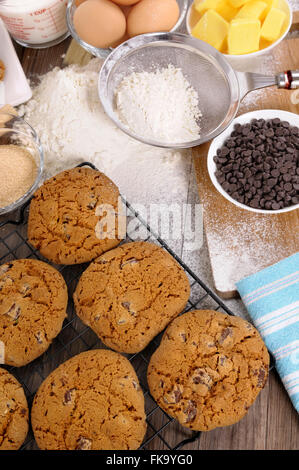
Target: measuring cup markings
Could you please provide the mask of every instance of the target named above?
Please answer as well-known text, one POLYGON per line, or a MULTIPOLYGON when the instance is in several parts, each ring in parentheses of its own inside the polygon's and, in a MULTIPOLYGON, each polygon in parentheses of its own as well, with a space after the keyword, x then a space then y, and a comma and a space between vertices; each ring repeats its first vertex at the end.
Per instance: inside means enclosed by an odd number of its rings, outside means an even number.
POLYGON ((68 30, 66 22, 66 12, 67 0, 46 0, 42 1, 38 0, 32 2, 32 4, 17 5, 12 1, 0 6, 0 14, 7 28, 16 41, 21 40, 28 42, 21 45, 27 45, 32 46, 40 44, 42 48, 47 44, 56 40, 59 42, 64 35, 68 35, 68 30))

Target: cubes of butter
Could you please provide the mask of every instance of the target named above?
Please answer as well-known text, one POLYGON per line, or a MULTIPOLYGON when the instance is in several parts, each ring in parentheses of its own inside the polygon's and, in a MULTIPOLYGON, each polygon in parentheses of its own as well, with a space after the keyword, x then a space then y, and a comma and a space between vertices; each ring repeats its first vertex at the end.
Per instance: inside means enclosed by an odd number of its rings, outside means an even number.
POLYGON ((251 0, 229 0, 229 2, 233 7, 238 8, 242 6, 248 2, 249 1, 251 0))
POLYGON ((206 11, 202 17, 195 26, 192 31, 192 35, 208 43, 220 51, 223 49, 224 43, 228 33, 229 26, 228 22, 221 17, 216 11, 211 9, 206 11))
POLYGON ((196 11, 203 14, 209 9, 216 10, 217 6, 221 3, 222 0, 205 0, 201 1, 196 1, 194 4, 196 11))
POLYGON ((262 19, 263 21, 265 18, 268 14, 271 8, 279 8, 279 0, 262 0, 265 1, 267 3, 267 7, 263 14, 262 19))
POLYGON ((232 20, 229 28, 227 41, 228 45, 228 53, 230 54, 239 55, 254 52, 259 50, 259 46, 261 25, 260 20, 256 19, 249 19, 240 18, 232 20))
POLYGON ((238 12, 238 8, 233 7, 227 0, 221 0, 218 5, 217 4, 216 10, 225 20, 229 22, 235 17, 238 12))
POLYGON ((195 9, 198 13, 203 14, 207 11, 211 9, 215 11, 221 15, 225 20, 229 21, 238 13, 238 9, 234 7, 230 4, 228 0, 198 0, 200 1, 195 1, 194 6, 195 9))
POLYGON ((241 8, 235 16, 235 20, 236 18, 253 19, 261 19, 264 12, 267 8, 268 4, 263 1, 257 0, 251 0, 242 7, 241 8))
POLYGON ((287 6, 284 0, 194 0, 194 7, 195 16, 193 21, 191 34, 199 39, 203 40, 222 52, 235 55, 253 53, 268 46, 279 39, 285 29, 287 17, 286 10, 287 6))
POLYGON ((261 37, 266 40, 272 42, 276 41, 279 37, 281 32, 282 26, 285 20, 286 14, 282 11, 276 8, 271 8, 268 14, 265 19, 261 29, 261 37))

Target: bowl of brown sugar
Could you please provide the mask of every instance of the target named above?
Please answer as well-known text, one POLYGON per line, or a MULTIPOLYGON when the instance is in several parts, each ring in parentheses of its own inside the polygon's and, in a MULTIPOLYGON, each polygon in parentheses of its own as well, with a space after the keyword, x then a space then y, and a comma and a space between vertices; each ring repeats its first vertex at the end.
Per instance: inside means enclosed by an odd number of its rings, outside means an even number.
POLYGON ((23 119, 12 114, 0 111, 0 215, 6 214, 14 211, 19 208, 28 201, 40 184, 42 176, 44 163, 43 153, 41 145, 37 135, 32 127, 23 119))

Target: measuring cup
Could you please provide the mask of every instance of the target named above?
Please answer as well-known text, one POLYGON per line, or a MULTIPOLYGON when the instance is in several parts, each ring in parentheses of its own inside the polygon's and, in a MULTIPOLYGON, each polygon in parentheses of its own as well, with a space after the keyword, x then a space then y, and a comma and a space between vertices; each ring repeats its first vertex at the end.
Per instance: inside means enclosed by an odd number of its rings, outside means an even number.
POLYGON ((0 0, 0 15, 8 30, 16 42, 26 47, 37 48, 45 48, 57 44, 66 38, 69 34, 66 19, 66 14, 67 0, 0 0))
POLYGON ((170 148, 187 148, 196 146, 211 140, 227 128, 237 113, 240 102, 248 92, 261 88, 275 85, 280 88, 299 89, 299 71, 282 73, 276 76, 270 76, 253 73, 236 72, 223 55, 208 44, 193 37, 178 33, 152 33, 138 36, 128 40, 112 51, 102 66, 98 82, 98 93, 103 106, 107 114, 117 126, 130 136, 144 143, 159 147, 170 148), (181 69, 186 78, 197 93, 199 98, 199 105, 202 115, 199 122, 201 135, 192 141, 167 143, 145 138, 144 136, 135 134, 118 119, 115 101, 115 91, 124 77, 134 72, 149 72, 166 67, 170 64, 181 69))

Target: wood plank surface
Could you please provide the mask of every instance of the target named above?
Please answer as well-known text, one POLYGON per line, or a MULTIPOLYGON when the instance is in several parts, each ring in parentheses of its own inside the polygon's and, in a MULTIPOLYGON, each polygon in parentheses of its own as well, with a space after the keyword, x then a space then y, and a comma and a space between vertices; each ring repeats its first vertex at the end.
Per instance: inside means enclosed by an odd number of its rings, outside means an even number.
MULTIPOLYGON (((246 417, 234 426, 219 429, 202 434, 200 440, 184 446, 183 450, 197 450, 240 449, 245 450, 272 449, 299 449, 299 429, 298 416, 291 403, 276 373, 272 371, 267 385, 249 411, 246 417)), ((71 40, 66 40, 60 45, 44 50, 36 51, 22 48, 16 45, 17 50, 27 76, 31 78, 46 72, 55 66, 62 66, 71 40)), ((160 433, 161 437, 170 443, 176 444, 180 439, 190 438, 190 433, 175 422, 160 433)), ((85 332, 79 321, 77 328, 82 328, 82 339, 88 344, 93 345, 94 335, 89 329, 85 332)), ((29 366, 22 370, 23 377, 27 379, 28 383, 40 382, 40 377, 33 377, 29 366)), ((158 435, 151 443, 149 448, 153 450, 167 449, 158 435)), ((160 414, 158 423, 153 417, 152 423, 156 428, 164 424, 167 419, 160 414)), ((62 340, 66 342, 72 338, 72 332, 64 331, 62 340)), ((73 342, 72 355, 81 352, 77 342, 73 342)), ((49 370, 41 370, 46 376, 55 365, 55 357, 52 362, 50 360, 49 370)), ((146 396, 147 409, 154 408, 155 404, 146 396)), ((51 357, 51 350, 45 354, 45 361, 51 357)), ((194 174, 190 172, 190 180, 194 180, 194 174)), ((1 231, 1 237, 6 232, 1 231)), ((139 364, 134 364, 137 370, 139 364)), ((31 448, 36 448, 33 442, 31 448)), ((20 258, 25 254, 19 253, 20 258)))
MULTIPOLYGON (((244 277, 260 270, 294 253, 299 251, 299 209, 288 213, 267 215, 255 213, 241 209, 225 199, 214 187, 209 177, 207 167, 207 154, 210 144, 206 144, 193 150, 200 199, 204 209, 204 222, 215 287, 220 296, 227 299, 238 295, 234 284, 244 277)), ((258 92, 257 98, 248 106, 241 106, 239 114, 258 109, 281 109, 299 113, 299 105, 291 103, 291 91, 277 89, 272 87, 258 92)), ((282 42, 273 52, 273 60, 277 67, 277 71, 299 68, 299 39, 290 39, 282 42)))

